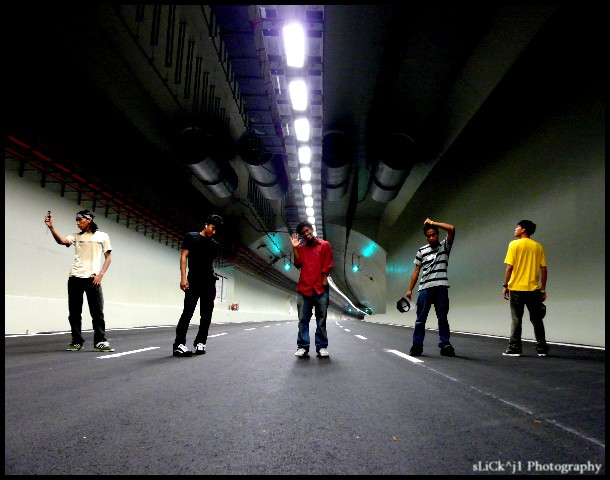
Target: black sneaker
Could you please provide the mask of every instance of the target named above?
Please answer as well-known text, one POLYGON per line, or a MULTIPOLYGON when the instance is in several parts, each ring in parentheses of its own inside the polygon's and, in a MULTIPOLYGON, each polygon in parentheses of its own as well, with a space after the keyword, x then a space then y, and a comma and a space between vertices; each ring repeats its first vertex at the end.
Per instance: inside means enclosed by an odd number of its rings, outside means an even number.
POLYGON ((546 357, 548 354, 549 349, 548 348, 544 349, 538 349, 537 347, 537 353, 539 357, 546 357))
POLYGON ((505 356, 510 356, 517 357, 522 356, 522 354, 521 350, 514 349, 509 347, 503 354, 505 356))
POLYGON ((174 348, 173 352, 173 356, 180 357, 188 357, 192 356, 192 352, 183 344, 180 344, 174 348))
POLYGON ((440 354, 443 356, 453 357, 455 356, 455 352, 453 347, 451 346, 453 345, 444 345, 440 347, 440 354))
POLYGON ((409 355, 412 356, 420 356, 423 352, 423 345, 413 344, 413 346, 411 347, 409 355))
POLYGON ((194 351, 195 355, 202 355, 206 353, 205 349, 205 345, 203 343, 199 343, 194 346, 194 351))

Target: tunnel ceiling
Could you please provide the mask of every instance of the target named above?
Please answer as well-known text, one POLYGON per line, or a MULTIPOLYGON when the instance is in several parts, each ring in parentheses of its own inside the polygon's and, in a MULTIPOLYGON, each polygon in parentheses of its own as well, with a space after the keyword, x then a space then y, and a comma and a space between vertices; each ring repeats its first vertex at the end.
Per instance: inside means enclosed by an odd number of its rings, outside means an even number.
MULTIPOLYGON (((95 5, 64 6, 34 5, 6 7, 4 139, 6 157, 21 165, 22 173, 33 172, 59 192, 106 208, 120 221, 138 224, 174 249, 186 231, 200 229, 205 214, 219 213, 228 224, 220 236, 223 262, 287 291, 296 290, 296 270, 283 271, 282 265, 292 252, 287 235, 304 216, 295 141, 290 126, 295 117, 287 105, 285 86, 291 70, 284 68, 278 29, 295 17, 305 22, 309 46, 306 69, 311 99, 309 114, 312 122, 312 180, 320 233, 336 250, 333 277, 352 302, 382 314, 386 307, 383 289, 370 287, 384 276, 387 243, 398 217, 433 167, 460 138, 473 118, 487 110, 494 96, 511 89, 505 86, 514 70, 531 68, 522 58, 546 30, 560 36, 562 22, 570 22, 570 12, 554 6, 450 5, 141 5, 125 6, 95 5), (367 259, 369 274, 359 276, 350 274, 353 255, 367 259), (364 258, 363 251, 373 248, 378 253, 364 258), (265 242, 273 250, 256 248, 265 242)), ((334 294, 333 303, 343 305, 345 300, 334 294)))

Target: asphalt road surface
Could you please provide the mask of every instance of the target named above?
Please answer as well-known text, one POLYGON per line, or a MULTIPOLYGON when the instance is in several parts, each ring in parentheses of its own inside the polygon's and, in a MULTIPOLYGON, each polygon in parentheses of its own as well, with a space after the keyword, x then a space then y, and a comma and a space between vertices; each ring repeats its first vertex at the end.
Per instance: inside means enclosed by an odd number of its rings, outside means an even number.
MULTIPOLYGON (((428 329, 422 357, 408 357, 413 328, 349 320, 328 322, 330 358, 317 358, 313 347, 310 358, 296 358, 297 321, 211 325, 206 355, 181 358, 171 356, 175 326, 108 330, 107 335, 116 352, 93 352, 92 331, 85 331, 86 347, 80 352, 64 352, 71 336, 67 333, 5 337, 5 474, 36 474, 349 475, 516 474, 605 473, 605 349, 552 344, 548 358, 537 357, 533 343, 524 343, 524 357, 502 357, 508 340, 457 333, 451 334, 457 357, 439 356, 437 331, 428 329)), ((198 325, 192 323, 186 340, 192 344, 198 325)), ((316 320, 311 323, 312 339, 316 320)))

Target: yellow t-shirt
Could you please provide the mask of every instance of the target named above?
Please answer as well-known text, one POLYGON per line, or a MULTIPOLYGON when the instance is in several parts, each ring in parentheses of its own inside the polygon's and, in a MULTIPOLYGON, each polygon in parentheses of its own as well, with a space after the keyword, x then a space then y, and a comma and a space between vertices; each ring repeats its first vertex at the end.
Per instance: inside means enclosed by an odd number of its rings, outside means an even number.
POLYGON ((533 291, 540 288, 539 284, 541 267, 546 265, 546 260, 544 250, 541 244, 529 238, 521 238, 510 242, 504 263, 513 266, 513 268, 508 285, 509 290, 522 291, 533 291))

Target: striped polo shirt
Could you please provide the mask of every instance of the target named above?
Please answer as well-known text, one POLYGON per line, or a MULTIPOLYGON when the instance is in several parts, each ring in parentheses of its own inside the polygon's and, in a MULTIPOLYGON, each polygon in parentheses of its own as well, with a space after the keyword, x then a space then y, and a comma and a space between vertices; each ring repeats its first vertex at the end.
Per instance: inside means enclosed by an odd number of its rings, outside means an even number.
POLYGON ((418 249, 414 262, 415 264, 421 266, 421 278, 419 284, 419 290, 423 290, 429 288, 439 286, 449 287, 449 283, 447 274, 448 262, 451 248, 446 239, 434 247, 427 244, 418 249))

